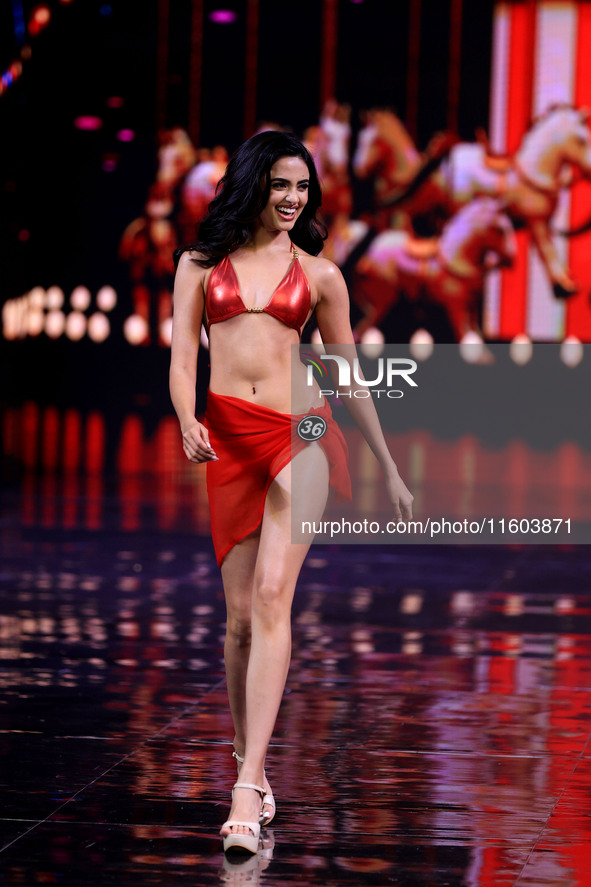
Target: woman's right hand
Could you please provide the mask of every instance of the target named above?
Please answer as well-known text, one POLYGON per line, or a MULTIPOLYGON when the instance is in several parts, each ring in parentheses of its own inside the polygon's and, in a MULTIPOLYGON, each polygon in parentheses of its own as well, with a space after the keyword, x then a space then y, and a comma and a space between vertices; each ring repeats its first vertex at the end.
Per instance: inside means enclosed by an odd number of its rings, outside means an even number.
POLYGON ((183 448, 188 460, 197 463, 212 461, 217 461, 218 458, 210 445, 209 440, 208 432, 204 425, 195 420, 190 424, 181 428, 183 440, 183 448))

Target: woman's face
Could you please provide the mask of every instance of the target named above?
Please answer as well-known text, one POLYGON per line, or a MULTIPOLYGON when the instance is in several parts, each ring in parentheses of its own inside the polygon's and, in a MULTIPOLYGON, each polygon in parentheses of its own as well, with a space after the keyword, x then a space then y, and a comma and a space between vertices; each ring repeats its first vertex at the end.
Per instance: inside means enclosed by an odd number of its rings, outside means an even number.
POLYGON ((284 231, 291 231, 297 219, 303 210, 308 200, 309 178, 309 171, 306 163, 299 157, 288 156, 279 159, 272 167, 270 173, 270 191, 268 201, 260 216, 260 222, 263 228, 271 232, 284 231))

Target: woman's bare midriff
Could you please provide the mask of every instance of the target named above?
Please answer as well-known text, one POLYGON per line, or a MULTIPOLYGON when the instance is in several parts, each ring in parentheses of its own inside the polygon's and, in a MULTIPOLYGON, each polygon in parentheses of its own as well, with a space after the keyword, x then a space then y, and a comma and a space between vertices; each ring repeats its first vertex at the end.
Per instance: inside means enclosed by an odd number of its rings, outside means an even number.
POLYGON ((287 414, 300 414, 323 403, 317 384, 308 387, 306 369, 299 359, 299 338, 296 332, 269 315, 259 314, 243 314, 210 327, 210 353, 211 357, 210 390, 217 394, 239 398, 287 414))

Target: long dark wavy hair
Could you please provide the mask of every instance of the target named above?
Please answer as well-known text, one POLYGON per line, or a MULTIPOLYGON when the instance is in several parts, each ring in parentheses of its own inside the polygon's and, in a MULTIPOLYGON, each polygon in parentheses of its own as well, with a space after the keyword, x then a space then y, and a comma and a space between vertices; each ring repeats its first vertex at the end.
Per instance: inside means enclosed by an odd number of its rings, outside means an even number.
POLYGON ((319 253, 327 235, 325 225, 315 217, 321 203, 321 189, 313 159, 303 144, 293 136, 285 132, 267 131, 253 136, 241 145, 233 155, 216 189, 216 196, 210 204, 208 213, 200 223, 196 242, 175 252, 175 264, 185 250, 192 249, 201 253, 202 258, 194 261, 205 267, 216 265, 224 256, 236 250, 251 240, 256 222, 267 203, 270 192, 270 172, 274 164, 282 157, 299 157, 306 163, 309 173, 308 201, 290 233, 291 241, 302 249, 314 255, 319 253))

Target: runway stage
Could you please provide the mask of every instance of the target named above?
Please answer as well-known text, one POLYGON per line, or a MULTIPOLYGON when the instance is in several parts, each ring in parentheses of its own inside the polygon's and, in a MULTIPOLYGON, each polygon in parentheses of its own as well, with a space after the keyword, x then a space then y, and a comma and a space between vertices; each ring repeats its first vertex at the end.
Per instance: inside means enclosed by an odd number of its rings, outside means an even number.
MULTIPOLYGON (((0 641, 3 782, 1 820, 3 884, 142 884, 391 885, 582 885, 590 883, 591 685, 591 558, 588 548, 426 547, 314 547, 302 573, 294 608, 294 657, 267 768, 278 803, 278 815, 264 837, 258 856, 238 867, 224 861, 217 830, 227 814, 234 775, 222 658, 224 610, 220 580, 208 538, 156 529, 143 508, 135 531, 120 530, 118 496, 104 492, 95 528, 75 519, 68 528, 45 518, 67 506, 62 482, 30 499, 25 480, 3 499, 0 641)), ((92 500, 81 497, 69 514, 87 515, 92 500)))

